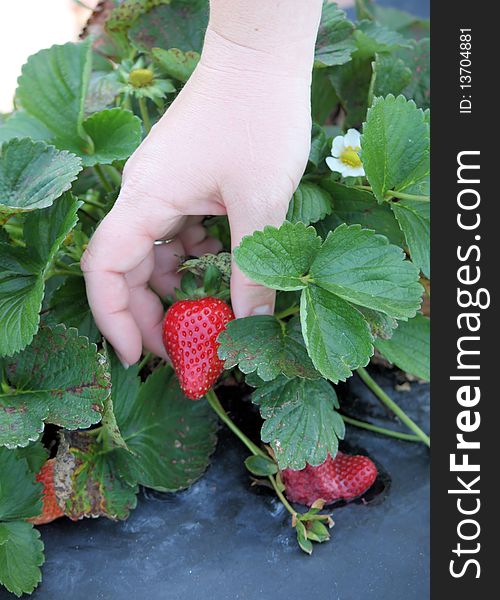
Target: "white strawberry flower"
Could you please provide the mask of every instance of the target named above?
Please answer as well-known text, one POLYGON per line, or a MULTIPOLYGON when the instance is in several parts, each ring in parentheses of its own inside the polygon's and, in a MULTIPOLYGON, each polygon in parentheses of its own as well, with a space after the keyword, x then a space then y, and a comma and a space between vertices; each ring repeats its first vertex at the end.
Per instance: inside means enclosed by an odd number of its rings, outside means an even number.
POLYGON ((355 177, 364 176, 365 173, 359 153, 361 149, 361 135, 356 129, 349 129, 345 135, 337 136, 333 139, 331 151, 332 156, 326 158, 326 162, 328 166, 332 171, 340 173, 344 177, 355 177))

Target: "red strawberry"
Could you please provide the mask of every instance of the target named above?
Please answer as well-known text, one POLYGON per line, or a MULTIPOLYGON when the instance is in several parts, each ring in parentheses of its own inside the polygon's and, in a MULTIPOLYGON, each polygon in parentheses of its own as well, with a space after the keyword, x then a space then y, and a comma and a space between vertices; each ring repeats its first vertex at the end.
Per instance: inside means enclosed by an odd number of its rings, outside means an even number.
POLYGON ((327 505, 339 499, 350 500, 361 495, 372 486, 377 476, 377 469, 373 462, 367 457, 358 455, 353 456, 338 452, 333 460, 330 455, 323 464, 315 467, 308 465, 300 471, 294 471, 290 469, 283 470, 281 474, 283 482, 286 488, 285 492, 287 497, 292 501, 311 506, 316 500, 322 498, 327 505))
POLYGON ((163 341, 167 352, 171 360, 182 389, 186 396, 192 399, 198 399, 205 395, 214 384, 222 372, 224 364, 217 355, 218 344, 216 340, 220 332, 224 330, 227 323, 235 318, 232 310, 226 303, 219 299, 211 297, 207 297, 202 299, 178 301, 171 306, 166 314, 163 325, 163 341))
POLYGON ((29 520, 36 525, 46 524, 64 515, 63 510, 58 506, 54 485, 54 471, 55 459, 51 459, 46 461, 36 476, 36 481, 43 483, 43 504, 42 513, 38 516, 29 520))

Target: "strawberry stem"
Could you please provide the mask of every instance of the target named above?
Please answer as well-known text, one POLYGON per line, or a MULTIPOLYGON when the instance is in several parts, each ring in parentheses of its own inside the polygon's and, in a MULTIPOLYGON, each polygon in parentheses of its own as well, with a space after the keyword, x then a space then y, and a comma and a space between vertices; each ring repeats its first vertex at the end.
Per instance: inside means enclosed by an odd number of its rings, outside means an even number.
POLYGON ((370 423, 349 417, 345 415, 341 415, 344 422, 351 425, 356 427, 374 432, 379 434, 398 439, 406 441, 415 442, 420 442, 422 441, 419 436, 413 434, 409 434, 388 429, 377 426, 370 423))
POLYGON ((140 112, 146 134, 150 132, 151 128, 151 123, 147 106, 146 101, 144 97, 138 97, 138 103, 140 112))
MULTIPOLYGON (((251 452, 256 456, 261 456, 269 460, 269 455, 262 450, 247 437, 236 425, 231 419, 223 407, 213 389, 206 394, 207 400, 214 411, 218 416, 251 452)), ((289 503, 280 489, 274 476, 270 475, 268 478, 276 494, 288 512, 295 518, 297 517, 297 513, 289 503)))
POLYGON ((286 317, 298 314, 300 310, 300 306, 294 305, 292 306, 287 308, 282 311, 275 314, 275 318, 279 320, 280 320, 286 317))
POLYGON ((97 176, 106 192, 110 192, 114 191, 112 186, 107 179, 100 165, 96 164, 93 168, 95 173, 97 176))
POLYGON ((261 456, 267 459, 270 457, 255 444, 236 426, 224 409, 213 389, 207 392, 206 397, 210 405, 214 411, 219 417, 250 451, 256 456, 261 456))
POLYGON ((359 367, 357 370, 358 375, 367 386, 379 399, 386 406, 412 431, 413 431, 420 440, 430 448, 430 438, 384 391, 374 380, 363 367, 359 367))
POLYGON ((138 368, 138 372, 142 371, 142 370, 154 356, 153 353, 150 352, 145 355, 140 363, 139 362, 138 368))

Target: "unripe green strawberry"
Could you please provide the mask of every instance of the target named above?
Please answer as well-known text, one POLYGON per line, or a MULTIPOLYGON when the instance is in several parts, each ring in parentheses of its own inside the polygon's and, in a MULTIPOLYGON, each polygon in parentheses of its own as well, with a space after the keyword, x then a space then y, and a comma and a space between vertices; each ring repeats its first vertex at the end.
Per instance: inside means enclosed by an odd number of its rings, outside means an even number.
POLYGON ((204 396, 217 380, 224 368, 224 364, 217 354, 218 345, 217 338, 220 332, 224 330, 227 323, 235 318, 232 310, 226 303, 219 299, 211 297, 201 299, 191 300, 181 300, 173 304, 167 311, 163 325, 163 338, 164 344, 180 383, 181 388, 186 396, 192 399, 198 399, 204 396))

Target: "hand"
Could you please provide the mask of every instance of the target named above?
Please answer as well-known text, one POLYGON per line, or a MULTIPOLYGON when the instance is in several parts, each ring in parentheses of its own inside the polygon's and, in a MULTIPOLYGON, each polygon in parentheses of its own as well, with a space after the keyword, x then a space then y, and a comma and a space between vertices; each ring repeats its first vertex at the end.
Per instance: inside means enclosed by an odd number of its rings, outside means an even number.
MULTIPOLYGON (((219 242, 209 238, 201 224, 204 215, 228 215, 233 249, 242 237, 268 225, 280 225, 285 217, 289 201, 305 169, 310 145, 310 70, 289 73, 263 52, 229 41, 209 28, 201 61, 183 90, 126 164, 121 192, 116 204, 97 229, 81 261, 86 282, 88 299, 98 327, 113 346, 124 364, 134 364, 140 357, 143 348, 165 358, 161 334, 161 326, 164 313, 159 297, 171 292, 178 283, 178 256, 188 254, 197 255, 220 250, 219 242), (176 238, 168 245, 153 246, 154 239, 176 238)), ((274 292, 250 281, 233 265, 230 291, 236 317, 272 313, 274 309, 274 292)))

